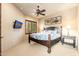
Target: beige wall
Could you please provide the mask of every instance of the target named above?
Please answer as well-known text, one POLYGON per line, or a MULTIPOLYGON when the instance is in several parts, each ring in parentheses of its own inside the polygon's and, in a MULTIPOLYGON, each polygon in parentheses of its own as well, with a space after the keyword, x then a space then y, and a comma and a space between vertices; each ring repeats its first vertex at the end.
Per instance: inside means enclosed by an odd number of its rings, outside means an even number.
POLYGON ((2 11, 1 15, 2 13, 1 26, 1 31, 2 29, 1 33, 3 37, 1 40, 1 45, 2 45, 1 49, 2 47, 2 52, 12 47, 21 42, 22 42, 22 41, 27 39, 27 36, 25 34, 25 19, 30 20, 36 21, 37 20, 30 17, 26 16, 25 16, 21 13, 22 12, 18 10, 20 9, 16 8, 13 4, 9 4, 5 3, 3 4, 2 5, 2 11), (13 29, 13 25, 15 20, 19 20, 19 21, 23 22, 22 28, 20 29, 13 29))
MULTIPOLYGON (((73 7, 73 8, 64 9, 64 10, 54 13, 56 14, 51 14, 53 15, 49 17, 63 16, 62 17, 62 22, 63 30, 63 34, 67 35, 67 26, 70 26, 70 35, 75 35, 76 35, 77 29, 77 7, 73 7), (72 34, 72 33, 73 33, 74 34, 72 34)), ((44 26, 45 27, 44 23, 44 19, 42 19, 38 22, 40 22, 40 26, 38 27, 40 27, 40 31, 43 30, 44 26)))
POLYGON ((3 46, 1 47, 3 52, 4 51, 17 44, 17 43, 21 42, 23 40, 23 37, 24 37, 24 24, 21 29, 13 29, 13 24, 14 24, 14 21, 18 19, 20 21, 24 23, 23 14, 14 6, 12 4, 2 4, 2 19, 1 19, 1 30, 3 31, 1 33, 2 34, 3 38, 1 39, 1 45, 3 46), (21 19, 20 18, 21 18, 21 19), (20 20, 19 19, 20 19, 20 20))
POLYGON ((77 26, 78 24, 77 28, 78 32, 77 31, 78 36, 77 34, 77 40, 78 50, 79 52, 79 6, 78 4, 77 13, 77 26))

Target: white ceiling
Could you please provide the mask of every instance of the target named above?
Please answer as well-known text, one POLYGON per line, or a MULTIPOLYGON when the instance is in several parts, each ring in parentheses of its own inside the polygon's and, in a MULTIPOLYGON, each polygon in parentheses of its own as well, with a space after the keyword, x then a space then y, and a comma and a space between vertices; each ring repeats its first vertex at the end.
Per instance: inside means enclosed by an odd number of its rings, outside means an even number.
POLYGON ((37 5, 41 6, 40 7, 40 9, 46 9, 46 13, 45 11, 46 17, 47 16, 52 14, 63 9, 72 7, 78 5, 76 4, 70 3, 72 4, 68 3, 15 3, 14 5, 22 11, 25 15, 36 18, 40 18, 45 17, 45 16, 38 16, 38 17, 33 13, 35 13, 35 9, 37 9, 37 5))

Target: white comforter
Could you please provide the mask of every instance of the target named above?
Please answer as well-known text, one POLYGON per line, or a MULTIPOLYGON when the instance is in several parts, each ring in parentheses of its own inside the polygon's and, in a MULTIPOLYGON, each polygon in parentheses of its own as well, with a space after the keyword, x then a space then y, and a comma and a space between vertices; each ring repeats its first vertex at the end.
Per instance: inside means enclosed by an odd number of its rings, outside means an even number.
POLYGON ((42 31, 44 32, 36 33, 31 34, 31 37, 39 40, 48 40, 48 34, 52 35, 51 36, 51 40, 55 40, 56 38, 60 37, 60 34, 55 31, 42 31))

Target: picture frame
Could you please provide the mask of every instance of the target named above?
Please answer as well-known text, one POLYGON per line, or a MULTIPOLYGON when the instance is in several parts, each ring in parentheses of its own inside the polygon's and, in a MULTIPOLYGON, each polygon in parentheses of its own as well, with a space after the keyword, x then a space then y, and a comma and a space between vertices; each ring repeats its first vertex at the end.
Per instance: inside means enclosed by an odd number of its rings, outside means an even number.
POLYGON ((62 16, 57 16, 55 17, 46 19, 45 21, 45 25, 49 25, 60 24, 62 23, 62 16))
POLYGON ((46 19, 45 21, 45 25, 50 25, 51 23, 50 24, 50 19, 46 19))
POLYGON ((57 16, 57 20, 60 22, 58 22, 59 24, 62 23, 62 16, 57 16))

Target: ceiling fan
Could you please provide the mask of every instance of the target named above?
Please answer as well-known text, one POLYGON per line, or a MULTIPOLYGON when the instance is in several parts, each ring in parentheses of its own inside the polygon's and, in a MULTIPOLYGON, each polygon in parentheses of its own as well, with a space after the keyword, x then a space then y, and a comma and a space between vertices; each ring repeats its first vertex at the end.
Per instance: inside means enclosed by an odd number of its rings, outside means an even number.
POLYGON ((41 6, 38 5, 36 10, 36 14, 37 16, 41 15, 45 16, 44 12, 47 10, 44 9, 40 10, 39 7, 41 6))

